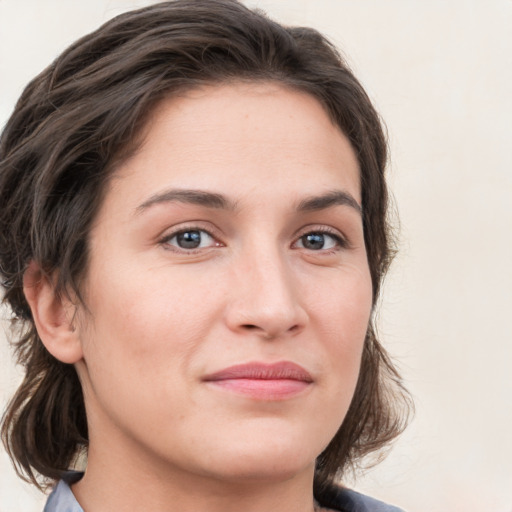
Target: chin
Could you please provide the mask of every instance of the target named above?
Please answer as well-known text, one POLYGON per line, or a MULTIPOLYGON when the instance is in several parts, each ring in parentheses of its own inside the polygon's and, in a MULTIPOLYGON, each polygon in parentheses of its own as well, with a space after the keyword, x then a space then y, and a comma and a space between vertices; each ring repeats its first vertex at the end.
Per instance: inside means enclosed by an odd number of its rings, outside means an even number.
MULTIPOLYGON (((215 471, 216 477, 226 481, 249 484, 252 483, 260 483, 266 481, 274 483, 290 480, 305 472, 314 472, 315 459, 311 460, 310 459, 304 460, 290 454, 284 454, 280 457, 270 454, 264 457, 245 454, 239 454, 235 460, 225 459, 218 464, 219 470, 215 471)), ((208 468, 211 472, 212 467, 208 468)))
POLYGON ((324 448, 328 441, 324 443, 314 442, 315 438, 310 434, 294 432, 272 431, 267 430, 264 434, 252 435, 246 433, 237 440, 235 436, 230 437, 228 446, 218 443, 209 446, 217 446, 216 450, 209 449, 209 457, 204 466, 225 480, 253 482, 269 480, 274 482, 288 480, 293 478, 302 473, 314 471, 316 457, 324 448))

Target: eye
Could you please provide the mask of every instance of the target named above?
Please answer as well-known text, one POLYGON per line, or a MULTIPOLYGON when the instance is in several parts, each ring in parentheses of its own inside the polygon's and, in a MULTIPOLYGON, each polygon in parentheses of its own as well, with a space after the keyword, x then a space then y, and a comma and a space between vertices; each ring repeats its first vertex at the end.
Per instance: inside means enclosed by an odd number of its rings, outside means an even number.
POLYGON ((217 246, 220 244, 206 231, 201 229, 186 229, 173 234, 165 238, 162 243, 169 245, 182 250, 191 250, 217 246))
POLYGON ((303 235, 297 240, 296 247, 316 251, 333 249, 345 246, 343 239, 340 236, 320 231, 313 231, 315 232, 310 232, 303 235))

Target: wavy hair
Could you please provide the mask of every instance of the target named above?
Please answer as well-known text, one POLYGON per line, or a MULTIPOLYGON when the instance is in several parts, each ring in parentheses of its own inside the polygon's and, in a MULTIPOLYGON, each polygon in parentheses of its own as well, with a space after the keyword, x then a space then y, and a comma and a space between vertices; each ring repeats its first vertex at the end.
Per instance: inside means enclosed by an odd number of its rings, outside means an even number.
MULTIPOLYGON (((364 235, 372 280, 374 306, 384 277, 393 255, 393 241, 388 220, 388 194, 384 176, 387 158, 387 143, 381 120, 366 93, 334 46, 314 29, 283 26, 233 0, 175 0, 122 14, 73 44, 25 88, 0 138, 0 269, 5 293, 4 300, 11 308, 18 333, 12 340, 18 361, 25 369, 25 377, 3 416, 2 440, 20 476, 40 486, 58 480, 88 443, 87 417, 81 387, 73 366, 62 363, 49 354, 41 342, 23 291, 23 275, 32 260, 48 273, 57 271, 56 293, 72 290, 78 297, 88 263, 88 235, 114 168, 134 150, 143 125, 161 99, 201 86, 238 81, 260 81, 275 82, 306 93, 317 99, 349 140, 357 156, 360 168, 364 235)), ((372 318, 368 328, 357 387, 346 418, 326 450, 318 457, 315 479, 316 490, 329 485, 344 472, 394 439, 404 428, 410 402, 399 375, 376 336, 372 318)))

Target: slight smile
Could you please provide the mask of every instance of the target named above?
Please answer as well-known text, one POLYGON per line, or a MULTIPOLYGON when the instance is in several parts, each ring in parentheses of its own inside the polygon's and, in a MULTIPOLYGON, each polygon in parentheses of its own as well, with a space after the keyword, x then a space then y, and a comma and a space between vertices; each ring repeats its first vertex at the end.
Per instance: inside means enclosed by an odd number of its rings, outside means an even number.
POLYGON ((203 381, 225 390, 248 396, 254 399, 272 401, 289 399, 299 394, 313 383, 313 379, 309 373, 299 365, 286 361, 270 364, 255 362, 232 366, 206 376, 203 381))

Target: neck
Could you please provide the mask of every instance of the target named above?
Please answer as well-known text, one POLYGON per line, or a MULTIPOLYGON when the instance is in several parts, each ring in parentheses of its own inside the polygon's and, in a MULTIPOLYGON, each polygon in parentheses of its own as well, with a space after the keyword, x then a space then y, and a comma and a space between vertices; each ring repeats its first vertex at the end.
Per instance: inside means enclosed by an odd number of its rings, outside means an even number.
POLYGON ((268 476, 217 477, 210 475, 185 472, 164 461, 147 460, 144 455, 128 460, 113 449, 105 449, 98 453, 91 444, 89 452, 87 469, 83 478, 71 487, 82 509, 97 512, 105 512, 113 510, 151 510, 155 512, 196 512, 200 510, 206 512, 267 512, 272 509, 281 512, 311 512, 315 511, 312 489, 314 470, 313 465, 293 474, 274 474, 270 471, 268 476))

